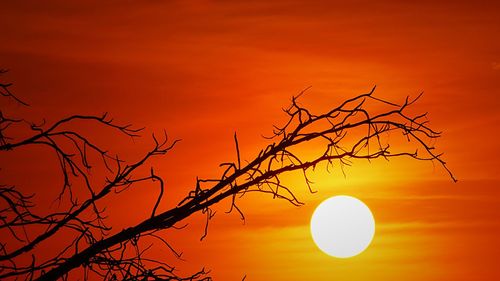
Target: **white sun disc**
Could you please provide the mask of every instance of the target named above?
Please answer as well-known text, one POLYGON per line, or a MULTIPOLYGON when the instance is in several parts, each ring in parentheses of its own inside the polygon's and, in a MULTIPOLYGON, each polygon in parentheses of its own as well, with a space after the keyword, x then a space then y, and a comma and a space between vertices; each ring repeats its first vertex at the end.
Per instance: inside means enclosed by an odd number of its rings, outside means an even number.
POLYGON ((328 198, 319 205, 315 210, 312 216, 310 226, 312 237, 316 245, 324 252, 329 255, 340 258, 348 258, 359 254, 365 250, 372 241, 375 231, 375 222, 372 214, 370 210, 363 202, 356 198, 349 196, 342 195, 328 198))

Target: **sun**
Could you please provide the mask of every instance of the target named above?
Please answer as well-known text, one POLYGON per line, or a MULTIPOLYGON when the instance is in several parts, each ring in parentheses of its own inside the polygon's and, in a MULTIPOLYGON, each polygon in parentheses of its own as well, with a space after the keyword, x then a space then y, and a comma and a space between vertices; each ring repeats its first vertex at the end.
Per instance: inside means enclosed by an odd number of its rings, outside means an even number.
POLYGON ((347 258, 355 256, 361 253, 368 247, 372 240, 375 232, 375 220, 370 210, 363 202, 356 198, 349 196, 341 195, 328 198, 320 204, 318 206, 313 213, 310 226, 312 237, 315 243, 322 251, 331 256, 342 258, 347 258))

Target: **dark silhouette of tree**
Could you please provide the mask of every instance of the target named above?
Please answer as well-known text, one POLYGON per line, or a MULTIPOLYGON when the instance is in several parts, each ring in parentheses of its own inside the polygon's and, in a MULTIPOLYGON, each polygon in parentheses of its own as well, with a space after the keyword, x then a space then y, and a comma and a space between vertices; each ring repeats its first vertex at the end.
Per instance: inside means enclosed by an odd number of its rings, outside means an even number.
MULTIPOLYGON (((282 127, 275 126, 268 145, 249 161, 242 161, 236 133, 234 137, 236 160, 220 164, 222 171, 219 178, 197 179, 195 186, 177 206, 168 210, 158 209, 164 192, 164 182, 153 168, 144 174, 144 165, 154 157, 162 157, 175 147, 177 140, 170 141, 165 133, 162 137, 152 136, 154 146, 135 162, 127 162, 95 144, 91 135, 79 131, 77 122, 87 122, 110 129, 126 136, 139 137, 143 129, 117 123, 106 114, 101 116, 85 115, 73 115, 50 124, 35 124, 19 118, 9 116, 0 111, 0 152, 12 151, 25 146, 46 146, 57 156, 64 183, 57 200, 60 204, 59 211, 41 214, 38 209, 35 194, 25 194, 21 188, 7 184, 0 186, 0 279, 58 280, 78 275, 80 280, 100 277, 104 280, 211 280, 205 269, 183 278, 171 264, 147 257, 150 244, 141 243, 144 239, 157 240, 156 247, 167 247, 180 259, 180 255, 159 233, 164 230, 183 227, 178 224, 199 211, 206 215, 205 231, 201 239, 206 236, 209 222, 215 214, 213 207, 222 200, 228 200, 232 206, 228 212, 236 212, 245 219, 237 203, 248 192, 268 193, 274 198, 280 198, 298 206, 302 204, 294 194, 293 189, 282 182, 282 175, 292 172, 301 173, 309 190, 313 192, 308 172, 320 164, 327 169, 342 169, 356 159, 367 159, 405 157, 438 163, 455 179, 431 143, 441 135, 429 127, 426 114, 411 116, 406 111, 421 95, 414 99, 408 98, 400 105, 375 97, 374 88, 368 93, 359 95, 322 114, 316 114, 301 105, 298 100, 302 93, 291 99, 291 105, 283 110, 289 119, 282 127), (116 231, 107 225, 102 203, 104 199, 138 184, 149 183, 159 185, 159 195, 151 205, 151 214, 138 224, 116 231), (48 257, 37 255, 36 248, 61 234, 71 239, 65 246, 48 257), (91 173, 93 156, 98 155, 107 175, 106 183, 96 184, 91 173), (399 133, 406 137, 413 148, 401 147, 399 152, 388 145, 388 133, 399 133), (312 142, 322 148, 321 153, 308 159, 301 152, 301 147, 312 142), (29 137, 15 138, 8 134, 14 128, 28 132, 29 137), (377 104, 385 109, 378 113, 371 113, 368 104, 377 104)), ((0 84, 1 95, 22 105, 27 105, 9 91, 10 84, 0 84)))

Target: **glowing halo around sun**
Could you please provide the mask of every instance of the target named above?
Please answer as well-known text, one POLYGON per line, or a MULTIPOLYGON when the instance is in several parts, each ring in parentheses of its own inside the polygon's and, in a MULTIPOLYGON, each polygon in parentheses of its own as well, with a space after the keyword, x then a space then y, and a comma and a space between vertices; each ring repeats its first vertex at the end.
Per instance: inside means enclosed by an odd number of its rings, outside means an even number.
POLYGON ((341 195, 328 198, 319 205, 318 205, 313 214, 311 220, 310 228, 313 240, 320 250, 331 256, 342 258, 347 258, 355 256, 361 253, 368 247, 372 240, 375 232, 375 220, 370 210, 363 202, 356 198, 349 196, 341 195))

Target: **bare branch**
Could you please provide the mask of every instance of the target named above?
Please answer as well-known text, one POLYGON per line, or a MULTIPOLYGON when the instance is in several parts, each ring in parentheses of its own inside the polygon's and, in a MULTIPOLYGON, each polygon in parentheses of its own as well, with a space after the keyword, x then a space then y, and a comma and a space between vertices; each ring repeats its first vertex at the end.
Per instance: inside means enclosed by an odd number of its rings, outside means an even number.
MULTIPOLYGON (((197 178, 194 187, 174 208, 162 210, 160 206, 165 190, 165 182, 153 167, 143 169, 154 157, 162 157, 172 150, 179 140, 169 141, 166 133, 160 138, 152 136, 153 146, 135 161, 127 162, 95 143, 90 135, 80 132, 75 122, 85 122, 104 127, 127 137, 139 137, 143 129, 117 123, 105 113, 101 116, 85 115, 73 115, 48 125, 28 122, 20 118, 6 117, 0 110, 0 152, 13 151, 25 146, 43 146, 49 148, 57 157, 63 180, 63 186, 57 199, 59 211, 46 214, 36 214, 36 196, 23 194, 22 189, 11 185, 0 185, 0 235, 10 238, 0 242, 0 279, 12 278, 36 280, 64 280, 80 269, 81 279, 124 280, 211 280, 205 268, 183 278, 170 263, 149 258, 148 251, 156 240, 182 262, 181 254, 161 234, 164 230, 184 228, 185 219, 199 212, 205 216, 205 225, 200 241, 208 235, 209 224, 216 212, 213 207, 224 199, 230 204, 227 213, 235 211, 244 223, 246 217, 237 204, 246 194, 256 192, 286 201, 295 206, 303 204, 294 193, 297 187, 287 185, 283 178, 285 174, 298 173, 303 177, 305 185, 310 192, 314 192, 310 171, 323 164, 327 171, 339 171, 345 175, 344 168, 359 160, 388 159, 396 157, 404 157, 436 163, 444 169, 455 182, 456 180, 439 153, 432 144, 441 134, 429 126, 426 113, 414 116, 407 113, 407 108, 414 105, 422 95, 412 98, 407 97, 401 105, 374 96, 375 86, 370 92, 348 99, 325 113, 317 114, 299 104, 299 99, 307 89, 291 99, 291 105, 283 110, 289 119, 282 126, 273 126, 273 135, 266 138, 270 143, 251 159, 243 162, 236 132, 234 136, 236 160, 220 164, 221 172, 217 178, 197 178), (109 227, 105 209, 101 206, 104 199, 119 195, 140 183, 159 183, 159 194, 151 204, 151 213, 138 224, 116 231, 109 227), (37 246, 53 238, 62 233, 71 240, 48 258, 38 254, 37 246), (390 145, 389 132, 392 136, 398 134, 406 139, 413 147, 390 145), (91 171, 100 167, 107 177, 104 183, 96 184, 91 171), (13 129, 28 130, 31 136, 18 140, 8 133, 13 129), (313 142, 318 151, 305 153, 305 147, 313 142), (370 109, 375 105, 383 111, 376 114, 370 109), (29 262, 23 257, 29 255, 29 262)), ((0 84, 1 94, 24 104, 8 91, 9 84, 0 84)))

